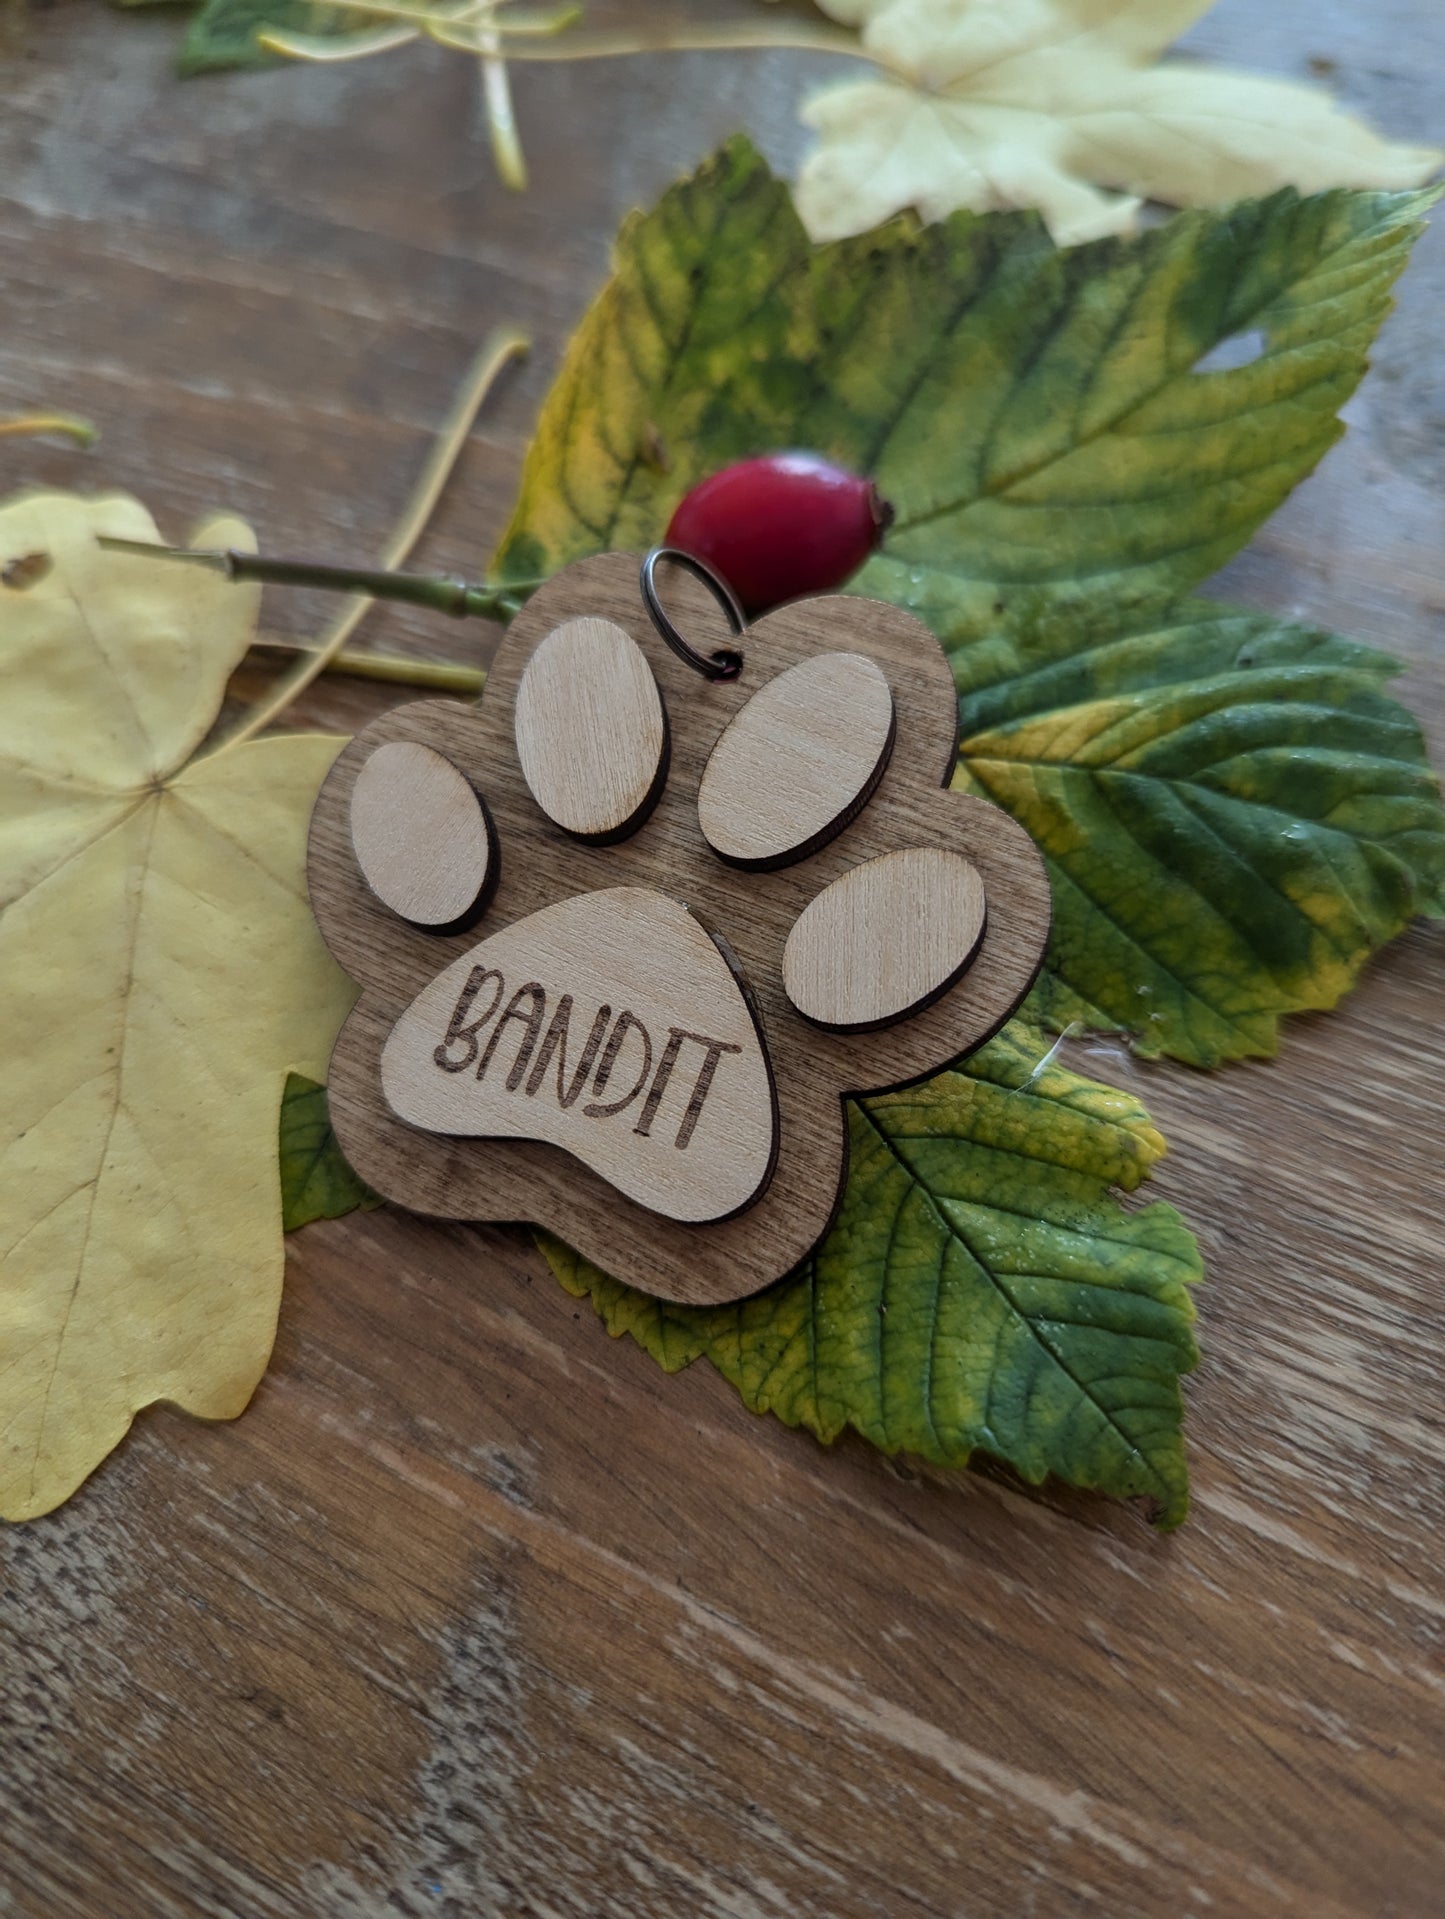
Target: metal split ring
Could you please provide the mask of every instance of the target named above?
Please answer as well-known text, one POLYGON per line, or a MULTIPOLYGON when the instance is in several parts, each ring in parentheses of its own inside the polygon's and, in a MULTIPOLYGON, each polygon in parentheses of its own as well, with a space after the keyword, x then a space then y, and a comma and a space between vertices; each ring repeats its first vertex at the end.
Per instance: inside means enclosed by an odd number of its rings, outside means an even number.
POLYGON ((641 595, 647 611, 660 636, 685 663, 712 681, 735 680, 742 673, 743 653, 736 649, 718 649, 705 657, 685 639, 663 607, 654 577, 659 563, 666 560, 682 567, 706 587, 719 605, 735 637, 743 633, 747 623, 739 603, 726 583, 699 559, 679 549, 664 546, 651 549, 642 562, 640 574, 641 595))

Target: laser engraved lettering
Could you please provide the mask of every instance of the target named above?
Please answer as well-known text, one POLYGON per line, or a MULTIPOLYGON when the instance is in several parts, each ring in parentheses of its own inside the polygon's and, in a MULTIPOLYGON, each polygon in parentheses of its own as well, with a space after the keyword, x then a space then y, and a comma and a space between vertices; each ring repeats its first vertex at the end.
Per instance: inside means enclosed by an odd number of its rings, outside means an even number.
POLYGON ((483 1053, 476 1077, 480 1082, 484 1077, 509 1021, 518 1021, 525 1029, 515 1060, 506 1080, 507 1091, 515 1091, 525 1074, 546 1012, 546 990, 540 983, 533 981, 518 988, 499 1018, 483 1053), (522 1011, 522 1001, 529 997, 532 1003, 530 1011, 522 1011))
POLYGON ((557 1056, 557 1099, 564 1111, 574 1104, 587 1080, 611 1018, 611 1007, 605 1004, 599 1008, 570 1083, 563 1086, 566 1067, 566 1047, 571 1013, 574 1002, 572 994, 563 993, 538 1052, 525 1088, 529 1096, 537 1093, 554 1052, 557 1056))
POLYGON ((683 1030, 673 1025, 669 1030, 669 1037, 637 1124, 633 1130, 639 1136, 648 1138, 659 1105, 669 1083, 681 1044, 686 1036, 683 1030))
POLYGON ((736 964, 684 905, 650 888, 621 887, 561 901, 495 931, 437 975, 397 1020, 382 1052, 382 1084, 389 1107, 406 1124, 461 1139, 539 1139, 569 1152, 631 1199, 685 1223, 724 1218, 755 1200, 770 1175, 776 1139, 777 1111, 759 1022, 736 964))
POLYGON ((693 1135, 721 1056, 726 1053, 739 1053, 742 1049, 735 1043, 714 1040, 672 1025, 669 1030, 669 1037, 638 1123, 633 1131, 640 1136, 648 1137, 659 1105, 670 1081, 674 1066, 683 1043, 690 1040, 704 1047, 706 1054, 675 1141, 677 1147, 685 1150, 693 1135))
POLYGON ((677 1148, 685 1150, 693 1135, 715 1075, 720 1058, 726 1053, 735 1053, 741 1050, 737 1045, 705 1039, 698 1035, 687 1035, 705 1046, 706 1054, 675 1141, 677 1148))
POLYGON ((650 1074, 652 1063, 652 1046, 650 1037, 643 1023, 630 1011, 623 1011, 618 1016, 599 1065, 593 1091, 599 1097, 606 1089, 614 1066, 629 1031, 637 1031, 643 1046, 643 1064, 637 1080, 628 1093, 621 1098, 603 1104, 597 1097, 583 1109, 585 1115, 591 1118, 611 1116, 624 1110, 640 1093, 650 1074))
POLYGON ((500 971, 476 965, 471 969, 452 1014, 443 1042, 435 1048, 433 1056, 436 1064, 448 1073, 462 1072, 475 1061, 479 1051, 477 1034, 495 1012, 505 988, 504 977, 500 971), (496 982, 494 994, 486 1010, 469 1025, 465 1023, 481 988, 489 979, 496 982), (462 1039, 466 1042, 467 1050, 460 1059, 449 1058, 449 1048, 462 1039))

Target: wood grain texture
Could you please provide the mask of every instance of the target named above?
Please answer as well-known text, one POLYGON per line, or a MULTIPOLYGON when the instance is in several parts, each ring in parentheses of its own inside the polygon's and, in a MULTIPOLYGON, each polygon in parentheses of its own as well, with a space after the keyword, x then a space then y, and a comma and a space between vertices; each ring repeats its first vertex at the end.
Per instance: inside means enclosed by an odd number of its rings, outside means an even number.
POLYGON ((895 737, 895 714, 887 679, 876 663, 862 655, 839 652, 800 662, 761 686, 726 726, 706 763, 698 794, 699 820, 705 841, 719 856, 739 866, 766 869, 787 864, 824 845, 857 815, 882 777, 895 737))
MULTIPOLYGON (((332 952, 364 990, 337 1043, 328 1076, 333 1122, 350 1162, 375 1189, 417 1211, 445 1216, 549 1225, 614 1274, 661 1296, 701 1303, 745 1297, 790 1270, 827 1228, 847 1165, 842 1095, 906 1083, 935 1071, 996 1031, 1029 988, 1042 956, 1049 918, 1048 882, 1030 837, 996 807, 941 786, 954 761, 955 699, 949 667, 927 628, 899 609, 844 595, 793 603, 748 628, 738 679, 709 682, 678 658, 651 626, 640 599, 638 556, 611 554, 577 562, 536 594, 498 647, 479 706, 427 700, 393 709, 342 752, 322 789, 313 820, 308 871, 313 907, 332 952), (380 742, 417 739, 447 755, 487 797, 500 841, 500 879, 484 927, 510 927, 557 901, 603 887, 644 886, 678 897, 730 946, 752 991, 771 1060, 778 1105, 777 1153, 767 1187, 744 1213, 707 1225, 664 1220, 552 1143, 423 1135, 401 1121, 383 1099, 379 1058, 393 1025, 412 999, 474 942, 422 934, 382 910, 355 870, 346 825, 357 771, 380 742), (849 830, 783 870, 741 872, 720 862, 702 840, 695 796, 721 731, 766 678, 835 649, 865 653, 886 673, 897 715, 897 743, 882 781, 849 830), (911 1019, 871 1035, 823 1032, 798 1016, 782 987, 782 949, 801 912, 845 871, 900 846, 935 845, 966 853, 981 874, 989 903, 988 927, 965 973, 911 1019), (641 829, 607 847, 580 845, 535 803, 511 746, 516 703, 540 642, 585 606, 630 634, 657 678, 669 716, 671 749, 667 787, 641 829)), ((669 595, 671 612, 703 653, 731 638, 706 588, 683 574, 669 595)))
POLYGON ((719 1221, 752 1204, 772 1174, 779 1120, 769 1063, 751 996, 727 954, 684 905, 650 888, 626 886, 573 895, 490 934, 423 988, 389 1033, 380 1062, 380 1087, 390 1113, 412 1128, 463 1139, 545 1141, 567 1152, 626 1197, 672 1221, 719 1221))
POLYGON ((667 772, 668 726, 656 683, 646 659, 625 629, 604 619, 584 615, 565 621, 541 640, 526 663, 515 696, 514 731, 518 760, 531 795, 552 823, 584 840, 606 844, 635 832, 658 797, 667 772))
POLYGON ((987 911, 984 884, 976 868, 960 855, 936 846, 899 848, 846 871, 807 906, 786 939, 783 955, 784 990, 793 1006, 807 1019, 830 1029, 855 1032, 874 1030, 910 1015, 945 991, 970 963, 984 931, 987 911))
POLYGON ((378 748, 361 768, 352 790, 349 820, 352 851, 364 880, 381 904, 420 928, 437 929, 467 921, 480 906, 496 868, 492 832, 480 799, 460 771, 442 755, 413 742, 394 742, 378 748))
MULTIPOLYGON (((1422 924, 1380 958, 1338 1013, 1287 1022, 1280 1060, 1213 1075, 1139 1063, 1112 1041, 1070 1042, 1067 1062, 1143 1097, 1172 1147, 1153 1185, 1202 1235, 1201 1370, 1186 1383, 1195 1515, 1171 1540, 1092 1497, 916 1468, 847 1439, 830 1450, 744 1410, 721 1380, 695 1368, 671 1378, 558 1289, 523 1233, 431 1223, 383 1208, 294 1236, 274 1366, 243 1420, 209 1427, 158 1409, 68 1508, 0 1536, 0 1912, 17 1919, 1005 1919, 1420 1919, 1438 1909, 1445 1800, 1442 1173, 1439 1139, 1445 926, 1422 924)), ((366 555, 381 547, 480 332, 494 314, 535 328, 537 352, 489 413, 417 563, 474 575, 506 516, 529 423, 622 215, 744 123, 791 165, 799 83, 839 70, 802 60, 697 57, 515 72, 534 185, 525 198, 496 188, 476 107, 475 63, 434 50, 345 68, 171 83, 172 20, 66 3, 15 20, 0 143, 0 404, 64 403, 99 421, 99 448, 0 442, 7 483, 136 490, 175 536, 213 502, 245 512, 270 548, 366 555)), ((1357 633, 1406 660, 1402 691, 1445 756, 1444 223, 1422 241, 1343 441, 1215 590, 1357 633)), ((1189 42, 1209 56, 1307 78, 1318 61, 1348 101, 1402 138, 1439 139, 1445 71, 1435 0, 1221 0, 1189 42)), ((488 630, 379 608, 357 638, 384 650, 485 662, 488 630)), ((353 731, 396 700, 386 688, 327 679, 293 719, 353 731)), ((313 639, 331 606, 268 592, 265 624, 313 639)), ((272 684, 274 662, 237 681, 238 696, 272 684)))

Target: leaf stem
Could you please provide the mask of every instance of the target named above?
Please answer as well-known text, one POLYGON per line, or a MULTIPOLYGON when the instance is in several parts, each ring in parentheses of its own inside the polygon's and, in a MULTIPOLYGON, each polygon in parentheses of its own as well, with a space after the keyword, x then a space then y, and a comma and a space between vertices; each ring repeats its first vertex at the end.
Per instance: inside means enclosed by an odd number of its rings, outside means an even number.
POLYGON ((501 56, 501 37, 494 22, 479 29, 483 90, 494 163, 504 184, 516 191, 525 191, 528 183, 528 173, 516 122, 506 62, 501 56))
POLYGON ((99 437, 98 431, 92 423, 82 418, 65 414, 38 413, 0 419, 0 436, 54 434, 67 436, 83 446, 93 444, 99 437))
MULTIPOLYGON (((348 0, 348 12, 412 27, 473 52, 483 51, 480 38, 495 34, 505 59, 547 62, 625 57, 658 52, 790 50, 829 53, 885 65, 875 54, 865 51, 857 33, 841 27, 737 22, 698 27, 662 27, 635 33, 625 29, 585 33, 570 32, 582 9, 564 6, 549 14, 508 17, 496 0, 477 0, 462 6, 410 4, 408 0, 348 0), (449 36, 470 32, 469 40, 449 36)), ((279 51, 294 43, 310 46, 313 37, 269 30, 260 36, 261 43, 279 51)))
MULTIPOLYGON (((480 695, 486 680, 485 670, 455 663, 420 660, 344 649, 328 661, 324 671, 336 675, 466 695, 480 695)), ((277 635, 257 636, 253 644, 256 650, 315 655, 320 648, 277 635)))
MULTIPOLYGON (((515 329, 500 329, 487 340, 472 367, 436 443, 408 507, 383 556, 383 569, 397 568, 405 561, 423 532, 475 422, 478 411, 505 365, 531 348, 528 336, 515 329)), ((334 623, 315 650, 304 655, 280 684, 211 749, 208 759, 229 751, 258 735, 338 656, 374 602, 362 597, 334 623)))
MULTIPOLYGON (((667 28, 639 33, 616 31, 568 35, 557 40, 510 34, 502 21, 500 36, 507 60, 548 63, 616 58, 661 53, 791 50, 834 54, 882 65, 876 56, 864 50, 857 36, 842 29, 752 26, 742 22, 706 28, 667 28)), ((440 44, 478 52, 476 27, 467 39, 467 21, 442 14, 431 14, 425 9, 389 5, 385 0, 367 0, 354 9, 383 18, 413 22, 440 44)))
MULTIPOLYGON (((297 60, 315 63, 336 63, 361 59, 415 42, 421 35, 421 26, 441 17, 460 25, 481 21, 483 9, 473 4, 456 9, 454 14, 432 9, 388 5, 378 9, 367 4, 350 10, 392 19, 395 25, 335 36, 290 32, 277 28, 262 29, 255 37, 259 48, 297 60), (415 19, 419 25, 404 24, 415 19)), ((517 36, 549 36, 563 31, 583 16, 581 6, 565 5, 549 13, 508 17, 505 28, 508 44, 517 36)))
POLYGON ((621 58, 652 54, 700 52, 803 51, 855 59, 898 77, 909 77, 906 71, 882 55, 865 49, 858 35, 841 28, 750 25, 740 22, 705 28, 664 28, 640 34, 621 30, 582 34, 566 31, 576 16, 570 8, 536 22, 498 20, 491 5, 439 8, 405 4, 405 0, 348 0, 349 11, 393 24, 388 28, 334 39, 273 29, 258 32, 257 44, 271 52, 311 62, 336 62, 361 58, 408 44, 421 34, 448 48, 481 56, 486 66, 490 124, 498 169, 508 184, 518 184, 516 170, 526 175, 508 101, 504 118, 492 112, 492 89, 506 86, 505 61, 553 63, 621 58), (489 77, 500 70, 500 82, 489 77))
POLYGON ((366 58, 411 44, 421 37, 418 29, 397 25, 340 36, 327 36, 264 30, 257 33, 255 42, 261 49, 299 61, 317 64, 337 64, 366 58))

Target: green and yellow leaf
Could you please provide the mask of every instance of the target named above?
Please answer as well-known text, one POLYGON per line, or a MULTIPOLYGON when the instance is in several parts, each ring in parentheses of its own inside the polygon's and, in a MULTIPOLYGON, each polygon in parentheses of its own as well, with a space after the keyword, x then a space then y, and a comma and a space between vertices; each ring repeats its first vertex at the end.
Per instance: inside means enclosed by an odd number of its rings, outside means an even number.
POLYGON ((1440 895, 1445 824, 1416 724, 1381 689, 1391 663, 1343 640, 1180 600, 1240 547, 1335 440, 1429 196, 1339 192, 1184 215, 1141 238, 1058 251, 1029 216, 964 217, 922 230, 909 220, 824 248, 809 245, 787 193, 748 145, 737 141, 622 230, 613 277, 583 321, 542 416, 497 568, 504 579, 546 573, 589 551, 652 543, 687 487, 731 458, 800 443, 875 477, 897 512, 884 546, 855 584, 920 614, 944 642, 960 689, 966 776, 1030 827, 1051 860, 1057 927, 1037 1013, 1137 1031, 1143 1048, 1204 1064, 1275 1050, 1280 1015, 1335 1004, 1373 951, 1440 895), (661 437, 670 465, 648 456, 661 437))
POLYGON ((745 141, 734 141, 620 232, 612 276, 582 322, 541 416, 497 566, 506 579, 541 576, 589 552, 646 545, 695 481, 736 456, 803 444, 876 479, 897 513, 885 547, 859 585, 920 611, 950 648, 1102 597, 1151 607, 1197 585, 1241 547, 1344 431, 1337 414, 1357 386, 1430 196, 1339 192, 1304 201, 1289 193, 1220 214, 1188 213, 1137 239, 1057 250, 1033 216, 957 217, 932 228, 901 220, 858 239, 811 247, 786 189, 745 141), (1259 357, 1230 371, 1197 371, 1219 347, 1257 335, 1259 357), (649 453, 659 436, 669 452, 665 471, 649 453))
MULTIPOLYGON (((210 1419, 238 1415, 263 1372, 274 1336, 283 1261, 276 1151, 277 1113, 289 1069, 319 1074, 354 991, 327 955, 312 922, 302 874, 306 825, 316 790, 341 741, 294 735, 193 759, 254 630, 257 594, 204 571, 101 552, 95 534, 155 541, 153 521, 132 499, 32 494, 0 508, 0 562, 47 555, 24 589, 1 589, 6 690, 0 717, 0 978, 9 1037, 0 1162, 0 1516, 30 1518, 59 1504, 122 1438, 138 1408, 162 1399, 210 1419)), ((246 527, 219 521, 199 536, 209 545, 248 544, 246 527)))
POLYGON ((957 1070, 910 1091, 852 1104, 849 1176, 838 1220, 813 1256, 792 1275, 751 1300, 707 1309, 668 1304, 622 1285, 547 1235, 539 1241, 561 1283, 591 1301, 612 1334, 628 1333, 669 1372, 706 1357, 756 1412, 769 1412, 829 1443, 847 1426, 889 1453, 905 1451, 944 1466, 963 1466, 976 1450, 1006 1462, 1033 1484, 1051 1475, 1077 1486, 1146 1501, 1163 1525, 1178 1525, 1188 1507, 1179 1379, 1196 1361, 1189 1286, 1202 1275, 1196 1242, 1175 1211, 1163 1203, 1126 1211, 1109 1188, 1136 1189, 1165 1148, 1139 1102, 1044 1061, 1043 1043, 1017 1022, 957 1070))
POLYGON ((1002 647, 977 646, 959 656, 963 745, 957 782, 994 799, 1028 827, 1049 863, 1055 910, 1048 969, 1031 1008, 1057 1027, 1073 1020, 1131 1030, 1143 1054, 1168 1053, 1202 1067, 1276 1051, 1282 1014, 1332 1007, 1353 984, 1369 955, 1426 910, 1445 871, 1445 817, 1417 723, 1381 689, 1396 669, 1382 654, 1323 632, 1194 603, 1122 632, 1077 624, 1002 647))

